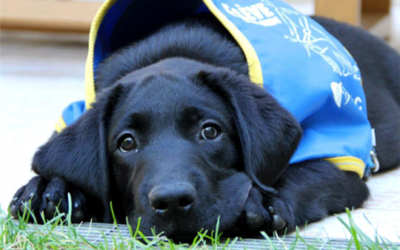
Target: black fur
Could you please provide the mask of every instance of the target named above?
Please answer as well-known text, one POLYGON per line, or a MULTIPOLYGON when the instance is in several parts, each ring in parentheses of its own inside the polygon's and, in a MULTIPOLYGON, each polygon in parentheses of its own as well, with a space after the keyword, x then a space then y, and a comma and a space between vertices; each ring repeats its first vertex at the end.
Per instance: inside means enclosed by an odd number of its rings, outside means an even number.
MULTIPOLYGON (((343 212, 346 207, 360 207, 369 195, 367 185, 354 173, 341 171, 325 160, 315 160, 287 166, 301 137, 301 128, 294 118, 267 93, 249 81, 246 62, 240 49, 211 17, 202 17, 198 20, 187 20, 165 27, 141 41, 114 54, 101 66, 96 78, 97 101, 89 111, 75 123, 40 148, 33 159, 32 168, 39 175, 19 190, 11 204, 11 212, 14 217, 23 209, 22 204, 30 199, 30 194, 35 193, 30 207, 36 212, 44 210, 49 218, 56 209, 49 203, 62 199, 61 210, 65 211, 66 192, 71 192, 74 204, 73 219, 77 221, 93 218, 106 222, 111 222, 109 202, 112 201, 118 220, 124 223, 126 215, 134 228, 141 216, 141 230, 148 235, 151 227, 175 239, 191 237, 202 228, 213 230, 220 215, 220 230, 230 234, 248 236, 261 231, 293 231, 295 227, 324 218, 329 214, 343 212), (203 128, 213 127, 217 133, 216 139, 203 139, 202 134, 203 128), (131 136, 136 140, 132 150, 121 149, 121 143, 131 136)), ((399 102, 400 74, 400 56, 380 40, 357 28, 322 18, 314 18, 346 46, 357 61, 362 72, 371 123, 377 129, 378 155, 383 170, 390 169, 400 164, 400 106, 399 102)))

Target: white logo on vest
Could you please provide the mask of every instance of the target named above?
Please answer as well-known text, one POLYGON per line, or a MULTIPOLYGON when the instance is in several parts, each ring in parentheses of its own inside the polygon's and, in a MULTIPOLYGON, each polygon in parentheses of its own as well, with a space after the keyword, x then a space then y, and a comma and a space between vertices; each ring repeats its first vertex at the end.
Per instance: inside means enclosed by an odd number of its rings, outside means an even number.
POLYGON ((240 18, 244 21, 248 23, 252 23, 266 27, 273 26, 277 25, 282 23, 280 19, 267 7, 263 3, 259 3, 248 6, 242 7, 236 3, 234 7, 230 7, 226 4, 223 3, 222 6, 230 15, 240 18))
MULTIPOLYGON (((352 98, 352 97, 348 91, 343 87, 342 83, 332 82, 331 85, 331 87, 335 103, 340 109, 342 105, 342 98, 344 98, 343 101, 343 106, 347 105, 352 98)), ((356 106, 358 106, 359 110, 362 110, 362 106, 361 105, 362 101, 360 97, 356 97, 353 101, 356 106)))

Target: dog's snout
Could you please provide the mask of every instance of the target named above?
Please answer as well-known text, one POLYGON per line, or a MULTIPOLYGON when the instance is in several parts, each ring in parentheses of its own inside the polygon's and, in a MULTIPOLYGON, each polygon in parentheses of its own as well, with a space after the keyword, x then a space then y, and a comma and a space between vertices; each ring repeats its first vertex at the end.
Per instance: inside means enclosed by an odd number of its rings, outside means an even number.
POLYGON ((159 214, 165 216, 169 216, 174 215, 183 217, 187 215, 193 206, 195 202, 196 192, 193 186, 189 184, 185 183, 176 183, 174 184, 157 186, 152 189, 149 194, 149 200, 150 204, 155 211, 159 214))

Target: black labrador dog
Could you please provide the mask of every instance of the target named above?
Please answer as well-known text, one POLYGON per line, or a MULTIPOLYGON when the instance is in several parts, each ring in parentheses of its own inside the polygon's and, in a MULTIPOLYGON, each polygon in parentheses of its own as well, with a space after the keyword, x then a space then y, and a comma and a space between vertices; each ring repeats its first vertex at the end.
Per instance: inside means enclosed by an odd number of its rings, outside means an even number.
MULTIPOLYGON (((135 228, 140 217, 140 228, 144 234, 151 234, 151 228, 177 239, 191 237, 202 229, 214 230, 218 219, 220 230, 237 235, 249 236, 261 231, 293 231, 296 226, 320 220, 330 214, 343 212, 347 208, 359 208, 370 194, 365 183, 355 172, 341 171, 331 163, 320 159, 289 165, 289 161, 301 139, 302 129, 293 116, 276 102, 270 94, 249 81, 247 64, 241 50, 216 22, 209 18, 202 20, 186 20, 167 26, 138 43, 127 47, 113 55, 100 67, 96 84, 97 100, 93 107, 76 122, 42 146, 33 157, 32 169, 39 175, 18 190, 10 206, 11 215, 15 216, 24 209, 24 205, 28 200, 37 217, 43 210, 45 217, 51 218, 58 204, 61 212, 67 211, 67 193, 71 193, 73 207, 72 218, 75 222, 93 219, 103 222, 111 222, 110 200, 119 223, 128 221, 135 228), (262 179, 274 184, 271 187, 264 186, 262 179), (183 40, 189 42, 177 50, 183 40)), ((358 28, 326 19, 315 17, 313 18, 343 43, 357 61, 362 72, 370 122, 377 132, 377 153, 383 171, 400 165, 400 56, 383 41, 358 28)))

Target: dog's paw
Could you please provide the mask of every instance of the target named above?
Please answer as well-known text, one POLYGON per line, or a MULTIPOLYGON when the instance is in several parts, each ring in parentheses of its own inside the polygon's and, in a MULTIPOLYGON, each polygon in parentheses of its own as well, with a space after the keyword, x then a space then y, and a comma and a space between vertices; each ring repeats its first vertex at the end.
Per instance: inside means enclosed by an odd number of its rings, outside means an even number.
POLYGON ((248 229, 252 231, 264 231, 268 233, 271 233, 275 231, 279 233, 283 233, 287 230, 292 231, 294 227, 294 217, 291 209, 285 202, 280 199, 276 197, 264 197, 257 188, 252 188, 249 196, 245 206, 245 222, 248 229))
MULTIPOLYGON (((57 215, 57 209, 59 213, 68 213, 68 193, 71 193, 72 209, 71 218, 72 222, 79 222, 83 220, 87 217, 86 200, 82 192, 70 186, 63 180, 59 178, 54 178, 49 181, 40 176, 38 176, 33 178, 24 186, 19 189, 14 196, 14 197, 10 204, 10 212, 12 217, 16 218, 20 215, 31 212, 34 214, 37 221, 42 223, 42 214, 46 219, 50 219, 57 215)), ((30 221, 32 221, 33 217, 30 217, 30 221)))

